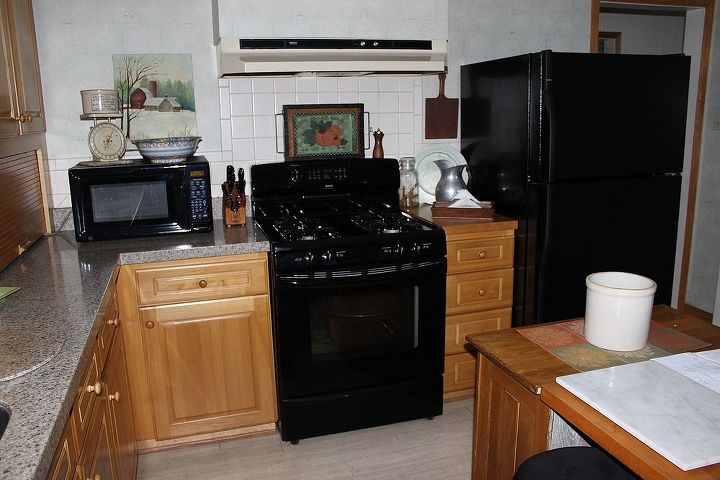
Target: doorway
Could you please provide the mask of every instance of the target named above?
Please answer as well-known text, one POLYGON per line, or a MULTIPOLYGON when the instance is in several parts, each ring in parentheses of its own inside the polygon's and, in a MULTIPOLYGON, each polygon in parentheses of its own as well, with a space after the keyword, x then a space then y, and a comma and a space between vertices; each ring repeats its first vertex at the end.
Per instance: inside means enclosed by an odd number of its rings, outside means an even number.
MULTIPOLYGON (((590 52, 599 53, 601 35, 600 20, 601 11, 621 11, 636 12, 644 10, 671 17, 684 16, 682 53, 692 56, 689 98, 696 101, 689 101, 688 110, 685 162, 681 198, 681 213, 679 218, 672 305, 680 311, 687 311, 709 319, 708 313, 686 304, 686 298, 694 216, 698 181, 705 100, 715 0, 655 0, 651 3, 645 0, 592 0, 591 11, 590 52)), ((629 49, 627 34, 620 48, 621 53, 632 53, 622 47, 629 49)))

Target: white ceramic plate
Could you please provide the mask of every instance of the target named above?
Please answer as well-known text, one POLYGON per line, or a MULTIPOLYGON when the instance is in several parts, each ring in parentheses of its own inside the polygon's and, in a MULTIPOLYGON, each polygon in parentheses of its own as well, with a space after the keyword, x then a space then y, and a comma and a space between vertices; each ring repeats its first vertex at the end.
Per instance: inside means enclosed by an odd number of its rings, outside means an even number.
MULTIPOLYGON (((416 154, 416 168, 418 175, 418 182, 421 190, 424 194, 422 200, 430 203, 434 202, 435 188, 440 178, 440 171, 434 161, 442 159, 449 160, 455 165, 466 165, 467 163, 465 159, 460 152, 447 146, 439 145, 429 145, 416 154)), ((468 178, 467 169, 463 169, 463 178, 467 184, 468 178)))

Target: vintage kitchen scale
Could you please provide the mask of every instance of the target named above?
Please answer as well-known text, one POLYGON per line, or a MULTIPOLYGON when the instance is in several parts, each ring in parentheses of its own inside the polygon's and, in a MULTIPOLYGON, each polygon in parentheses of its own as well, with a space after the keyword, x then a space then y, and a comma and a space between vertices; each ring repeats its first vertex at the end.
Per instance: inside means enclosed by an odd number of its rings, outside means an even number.
POLYGON ((83 114, 79 116, 81 120, 93 120, 93 125, 90 129, 87 141, 93 160, 81 162, 78 165, 89 166, 99 166, 116 165, 132 163, 132 160, 126 160, 122 159, 126 151, 126 140, 123 131, 111 121, 123 117, 118 108, 118 95, 116 90, 110 89, 81 90, 83 114))

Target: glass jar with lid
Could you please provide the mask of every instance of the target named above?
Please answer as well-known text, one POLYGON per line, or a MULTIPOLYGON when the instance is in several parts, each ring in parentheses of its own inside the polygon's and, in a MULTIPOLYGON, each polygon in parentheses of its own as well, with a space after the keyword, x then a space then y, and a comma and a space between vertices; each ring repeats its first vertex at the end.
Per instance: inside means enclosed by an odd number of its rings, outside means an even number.
POLYGON ((412 207, 416 207, 419 205, 418 198, 418 181, 417 172, 415 168, 415 157, 403 157, 399 159, 400 171, 400 185, 399 189, 400 207, 401 209, 406 210, 412 207))

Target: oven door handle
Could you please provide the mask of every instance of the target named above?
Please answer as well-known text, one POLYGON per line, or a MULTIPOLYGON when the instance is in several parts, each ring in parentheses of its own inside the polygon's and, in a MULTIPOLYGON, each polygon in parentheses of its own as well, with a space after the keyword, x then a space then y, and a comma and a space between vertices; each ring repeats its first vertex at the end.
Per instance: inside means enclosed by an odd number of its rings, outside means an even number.
POLYGON ((363 268, 322 271, 317 271, 289 274, 276 274, 276 282, 283 285, 298 287, 303 286, 308 287, 342 283, 347 284, 361 282, 365 283, 369 281, 382 282, 390 279, 394 281, 431 273, 435 273, 444 278, 446 273, 446 261, 444 257, 442 259, 418 262, 411 262, 363 268))

